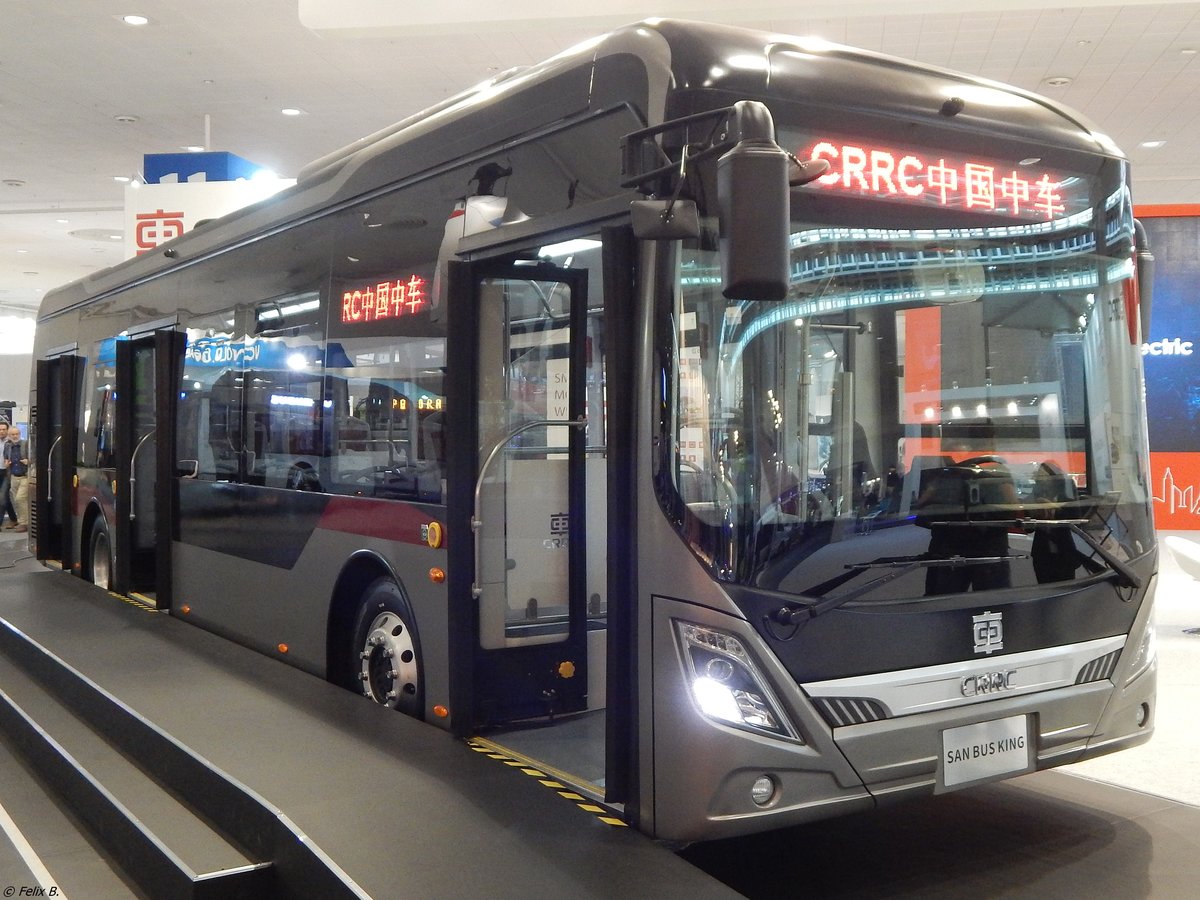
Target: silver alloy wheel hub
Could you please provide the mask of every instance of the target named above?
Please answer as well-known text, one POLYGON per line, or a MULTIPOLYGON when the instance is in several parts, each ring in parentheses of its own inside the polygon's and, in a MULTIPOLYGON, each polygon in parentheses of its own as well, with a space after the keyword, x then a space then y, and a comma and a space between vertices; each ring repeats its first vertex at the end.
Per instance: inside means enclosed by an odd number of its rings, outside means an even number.
POLYGON ((377 615, 368 630, 364 646, 359 653, 360 665, 359 677, 364 695, 376 702, 410 714, 419 714, 417 707, 419 674, 414 645, 408 628, 400 616, 392 611, 384 611, 377 615))
POLYGON ((96 538, 92 549, 91 562, 91 568, 92 582, 97 586, 107 590, 110 585, 110 557, 107 538, 102 531, 96 538))

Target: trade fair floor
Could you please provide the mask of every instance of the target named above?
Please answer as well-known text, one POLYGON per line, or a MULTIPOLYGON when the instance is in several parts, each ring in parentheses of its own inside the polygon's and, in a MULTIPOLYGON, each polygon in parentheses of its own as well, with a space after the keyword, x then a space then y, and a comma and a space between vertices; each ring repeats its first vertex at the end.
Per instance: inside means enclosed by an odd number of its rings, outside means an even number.
POLYGON ((1156 737, 1144 746, 1078 765, 769 834, 671 848, 605 822, 600 808, 567 800, 535 778, 436 729, 380 711, 304 673, 40 566, 29 556, 23 535, 0 535, 0 698, 29 709, 36 725, 0 710, 0 889, 5 896, 132 897, 462 897, 948 897, 1193 897, 1200 882, 1200 778, 1194 768, 1197 745, 1194 711, 1200 698, 1200 589, 1163 550, 1158 602, 1159 693, 1156 737), (47 762, 48 734, 104 783, 98 785, 47 762), (81 715, 114 746, 85 744, 73 719, 81 715), (87 677, 72 681, 49 666, 62 660, 87 677))

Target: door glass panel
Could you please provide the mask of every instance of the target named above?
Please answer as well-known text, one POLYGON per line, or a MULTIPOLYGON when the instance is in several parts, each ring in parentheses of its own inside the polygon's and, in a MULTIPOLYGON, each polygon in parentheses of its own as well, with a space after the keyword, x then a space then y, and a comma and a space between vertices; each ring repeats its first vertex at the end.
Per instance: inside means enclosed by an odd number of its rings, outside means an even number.
POLYGON ((564 282, 497 278, 484 280, 480 286, 481 315, 480 460, 485 462, 495 447, 501 447, 486 471, 481 493, 480 567, 481 643, 485 648, 565 640, 568 632, 570 495, 569 482, 571 427, 536 423, 571 419, 569 388, 571 381, 571 291, 564 282))
POLYGON ((134 392, 132 412, 133 453, 130 465, 133 488, 131 497, 132 511, 131 520, 133 541, 136 549, 149 549, 154 546, 156 521, 155 512, 155 487, 157 459, 155 421, 156 412, 155 351, 152 341, 133 348, 133 378, 134 392))
POLYGON ((242 421, 242 391, 244 342, 235 339, 235 311, 230 309, 213 314, 197 317, 188 323, 184 370, 177 411, 177 471, 185 477, 208 481, 237 481, 243 452, 242 421))

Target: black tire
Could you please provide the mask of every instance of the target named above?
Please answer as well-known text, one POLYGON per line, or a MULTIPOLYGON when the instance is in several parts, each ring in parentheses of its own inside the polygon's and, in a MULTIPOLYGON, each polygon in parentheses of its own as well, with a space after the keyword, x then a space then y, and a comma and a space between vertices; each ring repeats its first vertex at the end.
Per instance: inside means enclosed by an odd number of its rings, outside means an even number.
POLYGON ((88 580, 94 584, 107 590, 111 587, 112 579, 113 565, 110 540, 102 519, 98 517, 93 524, 88 541, 88 580))
POLYGON ((383 577, 373 582, 364 592, 355 617, 349 664, 349 681, 370 700, 417 718, 423 718, 424 700, 420 653, 411 610, 399 586, 391 578, 383 577))

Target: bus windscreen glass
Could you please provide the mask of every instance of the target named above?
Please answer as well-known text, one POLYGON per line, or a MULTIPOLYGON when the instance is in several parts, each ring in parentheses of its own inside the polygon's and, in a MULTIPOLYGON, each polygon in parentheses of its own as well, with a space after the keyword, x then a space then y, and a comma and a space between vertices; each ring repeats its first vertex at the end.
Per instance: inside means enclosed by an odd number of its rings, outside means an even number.
POLYGON ((792 194, 791 289, 782 303, 754 303, 723 298, 716 250, 685 247, 672 317, 673 390, 666 424, 675 452, 660 463, 671 484, 664 503, 695 551, 721 580, 811 598, 859 597, 864 602, 1063 583, 1111 574, 1152 546, 1143 430, 1138 415, 1139 370, 1130 206, 1121 163, 1094 159, 1099 175, 1084 176, 1061 167, 1008 164, 965 153, 791 135, 782 131, 784 144, 832 161, 827 178, 792 194))

